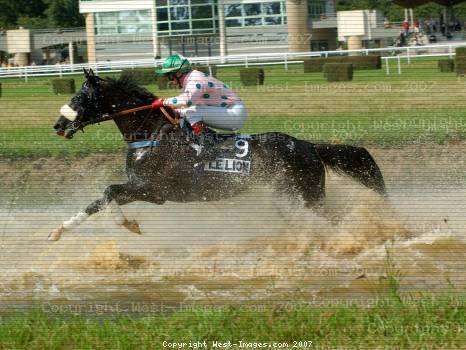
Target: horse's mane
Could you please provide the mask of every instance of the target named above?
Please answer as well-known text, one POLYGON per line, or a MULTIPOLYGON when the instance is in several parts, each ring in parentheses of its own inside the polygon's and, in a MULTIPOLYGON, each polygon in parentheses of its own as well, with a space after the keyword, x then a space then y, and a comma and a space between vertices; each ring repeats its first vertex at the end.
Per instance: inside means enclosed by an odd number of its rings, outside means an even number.
POLYGON ((157 97, 145 88, 138 85, 137 81, 133 78, 129 76, 123 76, 118 79, 108 78, 108 76, 105 80, 109 88, 113 90, 119 90, 123 92, 128 95, 133 96, 138 99, 143 101, 145 103, 149 104, 157 97))

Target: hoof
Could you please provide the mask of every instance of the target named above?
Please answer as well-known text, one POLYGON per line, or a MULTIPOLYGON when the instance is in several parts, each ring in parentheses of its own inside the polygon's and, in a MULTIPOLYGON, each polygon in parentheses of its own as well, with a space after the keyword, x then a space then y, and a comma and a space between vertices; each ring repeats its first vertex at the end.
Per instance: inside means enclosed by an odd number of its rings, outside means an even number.
POLYGON ((127 229, 132 232, 137 234, 141 234, 141 231, 139 225, 136 220, 128 221, 130 220, 125 220, 125 221, 122 225, 127 229))
POLYGON ((58 241, 61 237, 64 231, 64 228, 62 227, 59 228, 54 230, 48 235, 48 241, 58 241))

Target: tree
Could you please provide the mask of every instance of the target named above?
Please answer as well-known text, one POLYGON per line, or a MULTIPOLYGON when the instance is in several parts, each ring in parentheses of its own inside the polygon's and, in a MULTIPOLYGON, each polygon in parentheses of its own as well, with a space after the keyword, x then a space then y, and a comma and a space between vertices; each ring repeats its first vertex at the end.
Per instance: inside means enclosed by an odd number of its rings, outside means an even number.
POLYGON ((74 0, 45 0, 46 5, 47 3, 47 8, 45 12, 49 22, 49 25, 53 27, 78 27, 84 25, 84 20, 83 16, 79 12, 79 5, 78 1, 74 0))
POLYGON ((45 5, 42 0, 0 0, 0 6, 1 10, 0 15, 0 27, 9 28, 14 27, 18 25, 18 19, 22 16, 32 18, 44 18, 45 5))

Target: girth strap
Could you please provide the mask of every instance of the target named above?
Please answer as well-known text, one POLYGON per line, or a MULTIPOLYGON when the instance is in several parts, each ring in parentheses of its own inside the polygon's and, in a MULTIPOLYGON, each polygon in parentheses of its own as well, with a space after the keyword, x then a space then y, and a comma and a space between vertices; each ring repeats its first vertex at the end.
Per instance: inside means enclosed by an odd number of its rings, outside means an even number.
POLYGON ((139 141, 133 142, 128 144, 128 147, 130 150, 135 149, 151 147, 151 148, 156 147, 160 147, 161 145, 160 141, 154 140, 142 140, 144 141, 139 141))

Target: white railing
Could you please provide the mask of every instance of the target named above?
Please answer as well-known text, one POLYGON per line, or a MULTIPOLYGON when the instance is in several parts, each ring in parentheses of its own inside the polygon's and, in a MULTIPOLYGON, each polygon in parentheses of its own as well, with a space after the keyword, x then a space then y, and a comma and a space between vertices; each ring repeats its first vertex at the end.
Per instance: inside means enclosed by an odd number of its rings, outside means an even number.
MULTIPOLYGON (((197 64, 209 65, 214 64, 222 67, 233 66, 239 66, 246 67, 258 65, 284 65, 284 69, 288 71, 288 66, 292 64, 301 63, 303 59, 311 57, 325 57, 356 54, 368 55, 372 53, 378 53, 383 56, 386 63, 387 74, 390 74, 389 67, 389 60, 394 59, 401 60, 402 57, 407 59, 410 64, 413 57, 429 57, 446 56, 453 57, 455 54, 455 48, 466 46, 466 42, 461 43, 456 43, 415 47, 390 47, 375 49, 328 51, 322 51, 291 53, 286 52, 276 53, 248 54, 237 55, 204 57, 191 57, 190 62, 197 64)), ((112 61, 92 63, 68 65, 64 64, 37 66, 31 66, 8 68, 0 68, 0 78, 7 78, 16 77, 23 78, 27 81, 29 77, 46 76, 57 76, 62 77, 66 75, 79 74, 83 68, 91 68, 97 72, 118 72, 125 69, 148 67, 155 67, 161 64, 164 60, 144 59, 139 60, 123 61, 112 61)))

